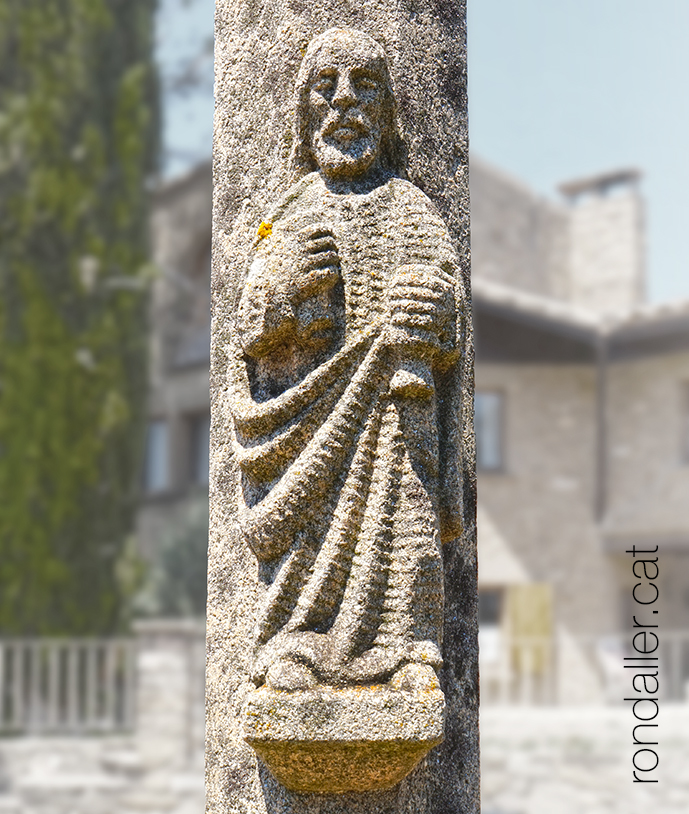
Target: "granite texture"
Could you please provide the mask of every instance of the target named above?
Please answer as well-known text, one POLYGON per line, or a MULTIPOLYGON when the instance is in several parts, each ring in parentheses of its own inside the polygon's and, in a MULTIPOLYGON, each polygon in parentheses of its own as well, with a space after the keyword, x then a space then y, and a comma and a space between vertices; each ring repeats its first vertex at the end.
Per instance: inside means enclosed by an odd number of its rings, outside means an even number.
POLYGON ((444 695, 438 688, 415 695, 380 686, 340 689, 323 687, 305 692, 276 692, 266 687, 249 694, 243 711, 244 736, 282 783, 293 790, 335 794, 351 791, 367 791, 390 788, 400 782, 432 747, 443 741, 444 695))
POLYGON ((468 812, 476 810, 478 789, 474 507, 468 276, 463 15, 439 4, 404 12, 379 6, 327 8, 217 3, 217 99, 215 169, 212 481, 208 632, 207 794, 209 811, 286 812, 468 812), (425 100, 416 95, 430 78, 442 81, 425 100), (446 740, 401 780, 444 733, 446 740), (423 101, 426 113, 422 122, 412 115, 423 101))

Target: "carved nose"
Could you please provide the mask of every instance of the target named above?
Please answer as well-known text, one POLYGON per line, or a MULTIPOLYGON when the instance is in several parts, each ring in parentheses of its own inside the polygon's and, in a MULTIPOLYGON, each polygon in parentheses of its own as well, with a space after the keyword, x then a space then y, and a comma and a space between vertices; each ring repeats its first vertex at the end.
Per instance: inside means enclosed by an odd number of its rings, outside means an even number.
POLYGON ((343 108, 347 108, 356 104, 356 95, 350 79, 348 75, 341 75, 338 80, 335 92, 332 101, 333 105, 343 108))

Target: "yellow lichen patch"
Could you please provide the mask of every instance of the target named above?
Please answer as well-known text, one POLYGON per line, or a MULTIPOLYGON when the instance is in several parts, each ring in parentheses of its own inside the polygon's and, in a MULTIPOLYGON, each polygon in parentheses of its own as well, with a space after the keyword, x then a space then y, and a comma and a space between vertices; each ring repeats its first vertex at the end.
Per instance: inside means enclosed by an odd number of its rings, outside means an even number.
POLYGON ((271 222, 262 221, 258 229, 258 237, 261 239, 271 236, 273 226, 271 222))

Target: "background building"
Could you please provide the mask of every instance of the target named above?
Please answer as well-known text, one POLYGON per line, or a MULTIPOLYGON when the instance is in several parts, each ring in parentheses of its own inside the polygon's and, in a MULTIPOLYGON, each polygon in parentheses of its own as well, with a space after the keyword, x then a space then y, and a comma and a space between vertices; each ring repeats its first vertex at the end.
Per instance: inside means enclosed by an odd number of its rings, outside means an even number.
POLYGON ((207 510, 209 424, 210 272, 212 179, 210 164, 204 163, 187 175, 162 187, 155 197, 152 231, 155 263, 159 273, 153 288, 150 319, 150 401, 146 456, 142 481, 144 501, 138 517, 137 537, 141 553, 150 560, 170 536, 183 530, 200 508, 207 510))
MULTIPOLYGON (((490 676, 490 647, 499 663, 495 638, 552 637, 559 695, 570 700, 594 698, 619 676, 624 640, 611 636, 632 629, 632 560, 626 548, 658 549, 660 558, 659 618, 666 635, 664 647, 665 689, 672 697, 683 697, 689 662, 683 631, 689 629, 689 398, 689 302, 655 306, 645 305, 643 208, 637 171, 627 170, 561 185, 564 201, 559 204, 535 196, 520 183, 477 161, 472 165, 472 218, 479 483, 479 577, 483 595, 484 679, 490 676)), ((536 663, 550 655, 538 650, 531 653, 536 663)))

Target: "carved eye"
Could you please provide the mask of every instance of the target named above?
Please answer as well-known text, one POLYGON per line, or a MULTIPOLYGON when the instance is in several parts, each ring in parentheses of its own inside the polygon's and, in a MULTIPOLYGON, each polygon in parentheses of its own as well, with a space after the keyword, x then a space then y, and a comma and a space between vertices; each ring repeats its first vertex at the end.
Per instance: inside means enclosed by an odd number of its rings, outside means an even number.
POLYGON ((325 96, 331 95, 334 91, 335 87, 336 78, 334 74, 323 74, 316 78, 312 86, 312 90, 325 96))
POLYGON ((361 76, 354 79, 353 83, 357 91, 363 92, 374 91, 378 89, 378 83, 371 77, 365 76, 361 76))

